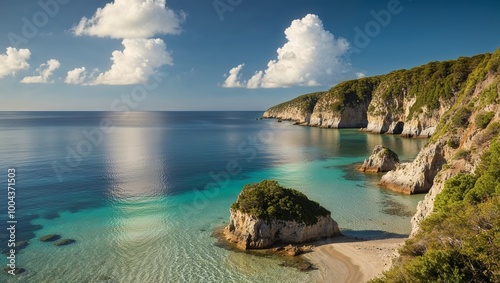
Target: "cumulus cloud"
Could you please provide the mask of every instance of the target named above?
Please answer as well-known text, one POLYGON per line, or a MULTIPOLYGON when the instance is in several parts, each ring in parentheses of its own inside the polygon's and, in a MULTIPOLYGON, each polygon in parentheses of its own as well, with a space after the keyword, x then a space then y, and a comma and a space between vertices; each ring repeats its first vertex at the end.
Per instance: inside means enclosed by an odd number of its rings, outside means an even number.
MULTIPOLYGON (((113 63, 110 69, 97 75, 89 84, 96 85, 100 84, 113 85, 118 85, 139 84, 147 82, 148 78, 156 72, 158 68, 164 65, 172 65, 173 60, 170 54, 166 49, 166 45, 162 39, 124 39, 122 43, 124 47, 123 51, 115 50, 112 54, 111 59, 113 63)), ((82 74, 80 72, 80 79, 82 74)))
POLYGON ((74 34, 79 36, 84 35, 103 37, 117 38, 121 39, 126 38, 147 38, 152 37, 156 34, 176 34, 180 32, 180 24, 185 18, 184 14, 178 15, 172 10, 166 7, 166 0, 115 0, 114 2, 106 4, 103 8, 98 8, 94 15, 89 19, 84 16, 73 29, 74 34))
POLYGON ((80 68, 76 68, 72 70, 67 72, 67 75, 64 82, 67 84, 84 84, 87 77, 86 67, 82 67, 80 68))
POLYGON ((222 87, 227 88, 236 88, 243 87, 243 84, 239 81, 240 79, 239 73, 243 67, 244 65, 245 64, 241 64, 236 67, 232 68, 229 72, 225 81, 222 86, 222 87))
POLYGON ((267 69, 255 72, 253 76, 247 81, 240 81, 239 78, 242 64, 237 67, 232 69, 223 86, 230 87, 246 86, 248 88, 276 88, 296 86, 311 86, 330 85, 346 78, 354 76, 350 63, 344 59, 344 55, 348 52, 349 46, 349 42, 342 38, 336 38, 329 31, 325 30, 322 22, 317 15, 309 14, 304 17, 305 18, 294 20, 291 24, 285 31, 287 42, 277 50, 277 58, 268 62, 267 69))
POLYGON ((30 59, 31 53, 29 49, 17 49, 12 47, 8 47, 5 54, 0 54, 0 78, 10 75, 14 75, 18 71, 28 69, 30 65, 26 62, 30 59))
POLYGON ((60 66, 60 62, 55 59, 51 59, 46 62, 48 63, 41 64, 39 68, 37 68, 35 72, 39 75, 24 77, 21 81, 21 83, 51 83, 54 82, 49 80, 52 75, 56 69, 57 70, 60 66))

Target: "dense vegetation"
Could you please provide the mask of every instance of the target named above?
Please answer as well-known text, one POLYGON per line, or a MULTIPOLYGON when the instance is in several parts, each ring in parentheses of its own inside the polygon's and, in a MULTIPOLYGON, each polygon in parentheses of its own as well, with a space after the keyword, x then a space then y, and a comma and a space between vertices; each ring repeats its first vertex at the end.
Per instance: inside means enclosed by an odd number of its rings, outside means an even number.
POLYGON ((480 164, 475 174, 460 174, 448 180, 443 190, 435 199, 434 213, 423 221, 420 226, 422 230, 413 238, 408 240, 400 252, 401 256, 395 266, 378 279, 372 282, 500 282, 500 142, 496 137, 490 148, 483 156, 480 164))
POLYGON ((347 81, 340 83, 325 93, 322 99, 328 102, 321 111, 343 112, 342 111, 346 105, 355 105, 365 103, 368 105, 372 98, 372 94, 380 82, 380 77, 371 77, 369 78, 363 78, 355 80, 347 81))
POLYGON ((231 208, 242 212, 251 214, 259 218, 268 220, 272 219, 289 220, 293 220, 301 222, 307 225, 312 225, 316 223, 319 216, 326 216, 331 213, 316 202, 310 200, 302 193, 296 190, 284 188, 279 185, 277 181, 265 180, 259 183, 245 185, 236 202, 232 204, 231 208))
POLYGON ((290 101, 282 103, 273 107, 268 110, 271 111, 276 111, 280 112, 285 111, 288 109, 298 109, 301 114, 312 113, 315 106, 318 100, 324 92, 316 92, 314 93, 306 94, 298 97, 290 101))

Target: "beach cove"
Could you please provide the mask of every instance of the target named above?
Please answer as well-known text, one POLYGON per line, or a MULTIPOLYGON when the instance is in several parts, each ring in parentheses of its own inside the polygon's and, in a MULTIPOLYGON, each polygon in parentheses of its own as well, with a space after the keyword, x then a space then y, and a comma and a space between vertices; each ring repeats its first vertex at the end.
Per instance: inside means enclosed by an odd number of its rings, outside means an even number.
MULTIPOLYGON (((280 266, 280 261, 228 251, 215 245, 216 241, 211 235, 213 229, 227 224, 230 207, 245 184, 258 182, 264 179, 275 179, 285 186, 299 190, 331 211, 343 234, 347 237, 369 239, 388 234, 400 241, 410 233, 410 218, 421 196, 407 196, 380 189, 377 185, 380 174, 365 175, 355 169, 379 143, 396 151, 402 160, 413 159, 426 141, 405 139, 395 136, 367 134, 354 130, 323 129, 293 126, 290 122, 278 123, 274 120, 256 120, 262 112, 173 112, 131 113, 125 117, 119 113, 100 112, 84 113, 2 113, 3 122, 0 129, 8 138, 2 139, 1 154, 17 167, 20 203, 17 208, 20 215, 18 240, 29 240, 29 245, 20 251, 16 263, 27 271, 12 278, 2 273, 0 280, 7 282, 107 282, 128 282, 140 280, 151 282, 256 282, 316 282, 324 267, 310 259, 320 270, 304 273, 289 267, 280 266), (76 146, 84 137, 82 130, 91 130, 105 118, 113 122, 114 132, 104 135, 102 144, 95 147, 72 172, 65 173, 63 183, 59 181, 51 165, 53 161, 65 161, 68 146, 76 146), (241 170, 217 189, 206 190, 206 185, 215 182, 211 174, 224 171, 235 161, 241 170), (52 233, 76 240, 74 244, 62 247, 40 242, 37 238, 52 233), (260 143, 251 143, 255 138, 260 143)), ((350 258, 349 262, 363 269, 355 258, 364 258, 355 245, 384 246, 384 242, 347 242, 332 245, 333 253, 324 244, 306 256, 316 257, 325 264, 321 257, 338 258, 337 252, 350 258)), ((378 269, 378 264, 362 275, 367 278, 378 269)))

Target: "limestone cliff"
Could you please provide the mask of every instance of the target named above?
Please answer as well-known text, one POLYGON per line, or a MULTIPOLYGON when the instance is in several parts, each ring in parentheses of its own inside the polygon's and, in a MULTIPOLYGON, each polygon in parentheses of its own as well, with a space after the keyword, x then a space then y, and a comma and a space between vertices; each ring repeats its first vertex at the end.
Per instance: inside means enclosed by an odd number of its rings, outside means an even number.
POLYGON ((229 224, 226 228, 226 236, 229 241, 236 243, 239 248, 244 250, 249 249, 255 249, 268 248, 275 244, 296 244, 340 235, 337 223, 329 215, 325 216, 319 216, 317 222, 312 225, 308 225, 302 222, 281 220, 277 219, 267 220, 255 217, 254 215, 231 209, 230 219, 229 224))
POLYGON ((263 113, 263 118, 274 118, 286 120, 291 120, 295 121, 299 123, 309 123, 314 107, 316 103, 319 98, 323 93, 319 92, 318 93, 314 93, 303 95, 291 101, 272 107, 263 113))
POLYGON ((324 93, 316 93, 312 99, 306 95, 270 108, 264 113, 263 117, 296 120, 305 125, 329 128, 360 128, 365 131, 376 133, 399 134, 406 137, 429 137, 433 135, 443 115, 457 102, 462 90, 466 87, 475 70, 491 58, 491 54, 485 54, 472 57, 461 57, 456 60, 441 62, 434 62, 407 70, 398 70, 385 75, 359 79, 340 83, 324 93))
MULTIPOLYGON (((438 128, 440 136, 436 136, 432 141, 430 147, 436 144, 443 144, 443 149, 440 154, 446 161, 441 171, 437 173, 423 201, 419 202, 416 213, 412 219, 412 237, 418 232, 420 222, 434 211, 434 198, 443 190, 445 181, 455 176, 459 173, 474 173, 482 155, 489 147, 493 139, 498 137, 500 133, 500 68, 497 73, 489 72, 486 77, 471 87, 469 96, 464 96, 463 106, 456 105, 446 117, 450 116, 452 119, 444 119, 438 128), (465 108, 469 108, 470 112, 465 110, 466 115, 460 118, 468 117, 465 119, 456 119, 462 116, 465 108)), ((424 160, 418 158, 411 164, 416 164, 424 160)), ((413 168, 415 173, 418 169, 413 168)), ((500 52, 498 56, 500 60, 500 52)))
POLYGON ((295 244, 340 235, 338 224, 330 217, 330 212, 298 191, 281 187, 276 181, 265 180, 260 183, 247 185, 243 189, 235 203, 231 206, 229 224, 225 229, 225 238, 234 243, 241 249, 257 249, 270 247, 276 244, 295 244))

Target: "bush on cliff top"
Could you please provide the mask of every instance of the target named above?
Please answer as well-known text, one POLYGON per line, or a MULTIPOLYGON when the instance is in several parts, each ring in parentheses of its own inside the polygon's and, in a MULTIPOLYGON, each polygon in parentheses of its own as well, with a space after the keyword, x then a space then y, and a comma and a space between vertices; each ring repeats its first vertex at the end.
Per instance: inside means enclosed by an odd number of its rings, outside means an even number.
POLYGON ((286 220, 292 220, 301 222, 307 225, 312 225, 316 223, 319 216, 327 216, 331 213, 316 202, 310 200, 302 193, 296 190, 284 188, 276 181, 270 180, 265 180, 259 183, 245 185, 236 202, 232 204, 231 208, 246 213, 256 216, 258 218, 269 220, 273 219, 286 220))

